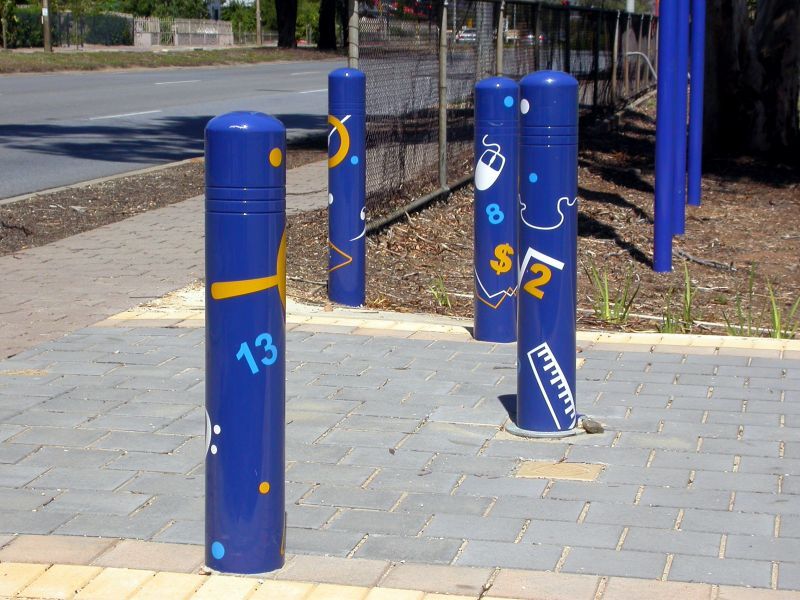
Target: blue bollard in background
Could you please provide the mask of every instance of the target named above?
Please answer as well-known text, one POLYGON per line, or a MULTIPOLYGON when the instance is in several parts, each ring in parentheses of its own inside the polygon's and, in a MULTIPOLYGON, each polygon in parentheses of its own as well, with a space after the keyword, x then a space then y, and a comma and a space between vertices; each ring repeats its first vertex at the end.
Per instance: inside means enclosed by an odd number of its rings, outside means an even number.
POLYGON ((704 81, 705 47, 706 8, 706 0, 692 0, 691 5, 691 83, 688 161, 688 203, 695 206, 699 206, 701 202, 702 155, 703 137, 704 81))
POLYGON ((575 434, 577 421, 575 401, 577 272, 577 185, 578 85, 576 78, 562 72, 540 70, 521 79, 521 123, 519 185, 519 233, 517 259, 519 279, 518 314, 518 371, 516 427, 509 427, 510 432, 533 437, 555 437, 575 434))
POLYGON ((357 69, 343 68, 332 71, 329 75, 329 112, 328 121, 332 128, 328 138, 329 194, 329 237, 328 297, 331 301, 350 306, 361 306, 365 303, 366 229, 365 185, 366 79, 364 74, 357 69))
POLYGON ((480 81, 475 88, 475 139, 474 208, 474 269, 475 283, 474 306, 474 338, 482 341, 509 342, 516 340, 516 311, 517 275, 515 267, 517 231, 516 207, 518 190, 519 85, 511 79, 498 77, 480 81))
POLYGON ((677 70, 675 57, 677 52, 678 0, 660 3, 658 35, 658 64, 655 171, 654 226, 654 272, 670 272, 672 268, 672 241, 673 231, 672 210, 674 202, 674 175, 675 163, 674 128, 677 70))
POLYGON ((205 145, 206 179, 206 500, 205 552, 207 566, 218 571, 246 574, 276 570, 284 565, 285 509, 285 254, 285 128, 280 121, 259 112, 234 112, 214 118, 207 124, 205 145))
POLYGON ((674 134, 675 152, 673 202, 672 218, 674 235, 685 235, 687 176, 687 102, 689 39, 689 0, 676 0, 678 13, 677 28, 677 52, 676 56, 677 70, 677 76, 675 92, 675 130, 674 134))

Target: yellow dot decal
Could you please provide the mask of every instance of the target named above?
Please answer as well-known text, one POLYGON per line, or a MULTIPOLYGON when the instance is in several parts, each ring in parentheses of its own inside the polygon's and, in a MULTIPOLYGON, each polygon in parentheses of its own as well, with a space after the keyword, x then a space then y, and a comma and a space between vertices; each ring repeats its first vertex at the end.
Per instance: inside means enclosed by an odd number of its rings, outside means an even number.
POLYGON ((270 484, 267 482, 261 482, 259 486, 259 491, 261 494, 265 494, 269 493, 270 489, 270 484))
POLYGON ((269 155, 269 160, 270 164, 274 167, 279 167, 282 162, 282 153, 280 148, 274 148, 269 155))

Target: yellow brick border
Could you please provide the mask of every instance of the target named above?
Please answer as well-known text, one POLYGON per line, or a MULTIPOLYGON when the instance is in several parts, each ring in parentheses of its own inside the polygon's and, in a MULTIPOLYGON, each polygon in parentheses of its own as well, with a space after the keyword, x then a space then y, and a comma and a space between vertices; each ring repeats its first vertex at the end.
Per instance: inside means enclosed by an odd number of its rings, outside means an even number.
MULTIPOLYGON (((287 326, 307 330, 345 331, 353 334, 372 335, 384 335, 422 339, 448 339, 473 341, 471 332, 472 320, 415 313, 403 313, 331 306, 313 306, 287 299, 287 326)), ((584 346, 601 345, 606 349, 614 349, 643 352, 680 352, 686 354, 706 354, 729 353, 800 359, 800 340, 777 340, 766 338, 750 338, 733 336, 585 331, 578 331, 577 341, 584 346)), ((196 285, 169 293, 160 299, 115 315, 97 324, 98 326, 143 327, 147 326, 200 327, 204 326, 204 288, 196 285)))

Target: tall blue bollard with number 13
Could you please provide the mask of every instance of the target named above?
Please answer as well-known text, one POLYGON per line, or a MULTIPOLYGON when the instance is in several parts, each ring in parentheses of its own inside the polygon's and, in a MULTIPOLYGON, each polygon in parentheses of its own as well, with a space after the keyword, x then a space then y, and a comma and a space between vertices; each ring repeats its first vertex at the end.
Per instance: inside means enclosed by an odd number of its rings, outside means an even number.
POLYGON ((206 492, 205 561, 210 568, 224 572, 248 574, 277 570, 284 565, 285 529, 285 255, 285 128, 280 121, 259 112, 234 112, 211 119, 206 129, 206 492))

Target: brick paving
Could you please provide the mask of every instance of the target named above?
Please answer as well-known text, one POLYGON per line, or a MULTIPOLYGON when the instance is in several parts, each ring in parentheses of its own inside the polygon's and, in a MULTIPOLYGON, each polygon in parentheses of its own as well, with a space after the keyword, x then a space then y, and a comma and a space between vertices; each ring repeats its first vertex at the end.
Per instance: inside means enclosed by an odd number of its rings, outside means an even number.
MULTIPOLYGON (((577 407, 605 423, 606 433, 558 440, 525 440, 504 432, 515 389, 515 346, 473 342, 435 325, 417 333, 402 320, 382 328, 333 317, 291 326, 287 336, 287 567, 275 577, 405 588, 459 594, 459 587, 423 589, 431 580, 459 582, 474 597, 487 585, 496 597, 528 597, 527 585, 571 589, 570 597, 617 598, 660 582, 665 594, 736 599, 742 587, 800 591, 800 355, 795 347, 744 343, 734 349, 688 339, 684 345, 652 344, 647 336, 616 337, 584 344, 578 376, 577 407), (529 461, 602 465, 596 481, 521 477, 529 461)), ((0 362, 0 561, 45 562, 192 572, 200 565, 203 537, 204 389, 202 321, 106 320, 109 316, 189 283, 202 275, 202 202, 194 199, 43 247, 0 259, 0 266, 16 283, 0 292, 4 353, 15 355, 0 362)), ((311 204, 325 202, 307 177, 311 204)), ((94 570, 74 575, 90 581, 100 573, 94 570)))

